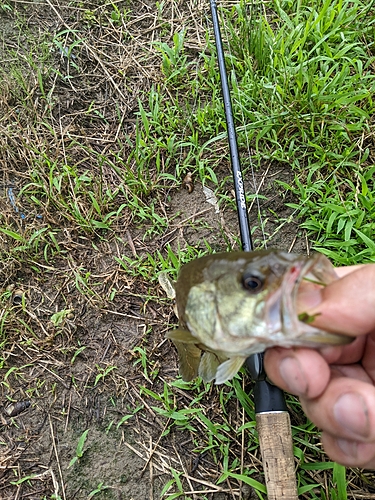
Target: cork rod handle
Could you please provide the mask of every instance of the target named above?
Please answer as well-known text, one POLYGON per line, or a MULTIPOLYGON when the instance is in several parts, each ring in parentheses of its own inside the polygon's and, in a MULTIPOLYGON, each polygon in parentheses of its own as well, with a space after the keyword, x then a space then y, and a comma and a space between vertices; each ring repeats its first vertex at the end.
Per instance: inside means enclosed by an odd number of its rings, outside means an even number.
POLYGON ((288 412, 284 411, 278 412, 264 412, 256 414, 256 420, 260 446, 262 457, 267 490, 268 500, 298 500, 298 495, 296 483, 296 479, 290 419, 288 412))

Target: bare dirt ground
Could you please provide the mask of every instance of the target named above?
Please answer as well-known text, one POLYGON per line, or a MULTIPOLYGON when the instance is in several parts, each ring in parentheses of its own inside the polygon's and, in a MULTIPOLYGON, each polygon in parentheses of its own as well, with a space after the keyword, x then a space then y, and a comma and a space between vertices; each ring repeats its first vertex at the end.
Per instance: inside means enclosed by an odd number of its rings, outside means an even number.
MULTIPOLYGON (((165 252, 168 243, 174 250, 187 244, 203 249, 207 240, 215 251, 236 244, 238 231, 235 211, 222 207, 219 213, 207 202, 199 181, 191 194, 181 186, 170 186, 156 200, 156 211, 169 222, 161 232, 147 237, 151 222, 135 220, 129 207, 124 207, 109 233, 86 233, 73 217, 66 217, 52 191, 39 205, 32 203, 32 189, 22 195, 22 189, 35 180, 35 165, 45 161, 47 174, 40 182, 48 184, 48 171, 56 161, 56 179, 61 172, 59 162, 79 163, 81 170, 103 178, 104 188, 114 189, 119 181, 114 171, 98 166, 100 155, 128 154, 127 138, 134 138, 138 98, 146 102, 150 86, 161 81, 160 59, 152 44, 158 37, 168 41, 182 25, 187 29, 187 46, 194 50, 204 41, 206 5, 191 1, 172 2, 158 17, 155 1, 122 1, 114 4, 128 14, 126 23, 106 30, 114 5, 80 2, 73 5, 44 2, 9 2, 10 9, 0 9, 0 25, 3 32, 0 49, 5 67, 21 61, 28 78, 19 82, 10 77, 0 103, 1 116, 0 161, 0 202, 2 222, 29 241, 31 235, 46 235, 50 238, 25 249, 24 242, 4 233, 0 234, 2 265, 0 272, 1 303, 0 312, 4 360, 0 373, 1 384, 0 499, 95 499, 138 500, 159 498, 166 483, 178 475, 189 498, 244 499, 258 498, 250 487, 230 479, 217 486, 223 467, 220 454, 205 451, 209 439, 204 427, 172 426, 171 418, 158 412, 157 408, 189 406, 196 393, 176 388, 166 395, 166 383, 177 379, 177 358, 172 345, 163 336, 176 321, 171 304, 157 284, 141 278, 141 274, 126 272, 117 259, 165 252), (74 44, 76 29, 85 41, 71 50, 81 66, 79 71, 59 51, 56 42, 51 56, 50 38, 74 44), (59 72, 47 73, 39 61, 52 59, 59 72), (23 303, 16 305, 11 301, 17 288, 23 292, 23 303), (85 430, 88 434, 81 450, 76 447, 85 430), (163 395, 164 403, 156 401, 148 391, 163 395), (31 37, 40 41, 40 51, 37 55, 31 37), (14 205, 9 187, 20 197, 14 205)), ((265 164, 256 176, 264 197, 260 209, 267 218, 267 229, 272 245, 305 253, 307 241, 285 204, 285 195, 274 180, 292 181, 288 168, 265 164), (266 170, 269 180, 263 183, 266 170)), ((228 435, 243 424, 245 416, 232 390, 212 388, 205 390, 205 415, 228 435), (227 398, 226 415, 221 410, 221 398, 227 398)), ((242 457, 242 466, 258 469, 257 479, 262 482, 262 470, 256 447, 244 454, 253 436, 249 430, 232 440, 231 458, 242 457)), ((83 197, 76 199, 82 214, 90 204, 83 197)), ((218 175, 228 176, 230 166, 224 165, 218 175)), ((259 227, 255 206, 251 222, 259 227)), ((116 198, 117 207, 126 201, 116 198)))
MULTIPOLYGON (((162 390, 164 380, 171 381, 177 376, 176 352, 163 336, 172 323, 176 322, 171 305, 148 299, 148 284, 128 277, 111 257, 129 252, 129 244, 126 239, 122 246, 118 241, 97 242, 95 251, 90 242, 74 242, 66 246, 70 258, 55 259, 53 265, 13 266, 12 272, 7 271, 5 286, 14 285, 25 292, 26 308, 22 311, 12 308, 6 319, 6 332, 11 332, 12 341, 4 353, 7 360, 2 371, 1 395, 4 407, 8 407, 7 401, 30 401, 31 406, 14 418, 2 415, 1 498, 49 498, 55 492, 68 499, 85 498, 101 483, 110 487, 99 494, 97 498, 134 499, 159 498, 160 491, 170 477, 170 468, 181 467, 191 475, 192 491, 209 491, 209 498, 232 498, 231 488, 214 486, 221 470, 208 454, 193 474, 194 463, 200 455, 194 452, 195 440, 188 429, 161 437, 169 421, 159 417, 140 393, 140 387, 145 386, 157 392, 162 390), (82 294, 76 290, 75 275, 77 271, 89 273, 96 283, 94 296, 82 294), (148 362, 159 375, 152 382, 145 374, 134 350, 138 346, 147 352, 148 362), (69 468, 79 437, 89 428, 84 455, 75 466, 69 468), (51 318, 54 313, 67 310, 72 312, 58 325, 53 325, 51 318), (105 305, 105 298, 113 288, 117 290, 115 301, 105 305), (95 378, 108 367, 117 367, 97 383, 95 378), (140 409, 133 417, 119 426, 123 417, 140 409), (18 481, 33 475, 33 481, 18 481), (73 361, 73 357, 82 345, 83 349, 73 361), (21 319, 26 331, 20 330, 21 319)), ((227 214, 217 214, 206 200, 198 184, 191 195, 184 190, 176 190, 166 211, 173 213, 178 210, 182 213, 168 229, 167 239, 175 244, 185 241, 199 245, 204 238, 218 248, 226 248, 220 231, 227 214), (191 228, 187 221, 204 221, 203 227, 191 228)), ((213 414, 220 411, 217 391, 213 388, 207 396, 207 404, 213 414)), ((136 252, 148 251, 138 235, 131 239, 136 252)), ((230 212, 224 225, 236 234, 236 220, 230 212)), ((297 232, 292 223, 288 237, 282 242, 284 247, 292 243, 297 232)), ((165 243, 162 236, 159 241, 151 242, 152 249, 162 248, 165 243)), ((238 406, 231 402, 233 418, 239 418, 238 406)), ((186 395, 180 390, 178 406, 183 406, 186 395)), ((142 234, 130 225, 127 230, 129 235, 142 234)), ((253 498, 245 487, 242 498, 253 498)), ((163 299, 163 291, 158 289, 155 294, 163 299)))

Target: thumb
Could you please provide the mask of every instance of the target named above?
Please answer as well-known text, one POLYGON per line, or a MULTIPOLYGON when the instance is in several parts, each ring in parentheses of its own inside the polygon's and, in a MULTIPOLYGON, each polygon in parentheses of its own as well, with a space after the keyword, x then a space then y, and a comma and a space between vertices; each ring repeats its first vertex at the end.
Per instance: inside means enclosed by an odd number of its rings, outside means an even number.
MULTIPOLYGON (((313 325, 323 330, 355 336, 369 333, 375 329, 375 264, 355 266, 353 271, 324 287, 303 292, 298 297, 298 312, 305 312, 314 317, 313 325)), ((338 274, 345 274, 345 268, 338 268, 338 274)))

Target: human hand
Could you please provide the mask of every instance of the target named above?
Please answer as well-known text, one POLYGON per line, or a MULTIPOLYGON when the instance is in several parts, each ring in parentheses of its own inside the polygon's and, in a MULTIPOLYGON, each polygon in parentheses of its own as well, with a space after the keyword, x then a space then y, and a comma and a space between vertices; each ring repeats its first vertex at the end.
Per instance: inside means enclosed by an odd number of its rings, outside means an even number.
POLYGON ((332 460, 351 467, 375 468, 375 264, 337 268, 337 274, 342 278, 318 291, 299 296, 299 312, 307 312, 312 316, 317 315, 313 324, 323 330, 350 335, 357 338, 350 344, 338 347, 329 347, 318 350, 299 348, 286 349, 277 347, 267 350, 265 354, 265 369, 272 382, 286 391, 299 396, 302 407, 309 419, 322 429, 322 442, 325 450, 332 460))

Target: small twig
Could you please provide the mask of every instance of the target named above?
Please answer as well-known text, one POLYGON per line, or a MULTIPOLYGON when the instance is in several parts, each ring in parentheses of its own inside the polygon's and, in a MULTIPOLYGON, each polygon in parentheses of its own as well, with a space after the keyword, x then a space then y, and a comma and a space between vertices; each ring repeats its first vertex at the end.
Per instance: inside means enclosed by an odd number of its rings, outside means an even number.
POLYGON ((135 247, 134 243, 130 234, 129 230, 126 230, 125 234, 129 245, 133 255, 136 259, 138 256, 135 247))
MULTIPOLYGON (((150 500, 153 500, 153 464, 151 458, 149 462, 150 476, 150 500)), ((150 454, 152 454, 152 438, 150 435, 150 454)))
POLYGON ((258 198, 258 195, 265 181, 269 177, 268 174, 270 167, 270 165, 269 164, 266 170, 263 175, 261 180, 257 187, 257 188, 254 194, 255 195, 253 199, 250 204, 248 211, 250 213, 255 202, 258 198))
MULTIPOLYGON (((190 477, 187 476, 187 472, 185 468, 181 459, 181 457, 176 448, 174 444, 173 445, 173 446, 175 453, 178 457, 181 467, 184 473, 189 486, 191 491, 193 491, 194 490, 190 477)), ((196 498, 194 493, 194 498, 196 498)))
POLYGON ((103 354, 100 360, 100 362, 103 362, 112 343, 112 340, 110 340, 107 345, 103 354))
POLYGON ((56 459, 61 483, 63 500, 66 500, 65 490, 62 472, 60 464, 59 456, 57 450, 53 426, 50 414, 48 414, 49 421, 51 434, 53 447, 56 459))
POLYGON ((293 241, 292 241, 290 246, 288 250, 288 254, 289 253, 292 251, 297 239, 298 235, 297 233, 294 237, 293 241))
POLYGON ((222 489, 213 489, 199 490, 185 491, 184 494, 187 495, 192 495, 196 494, 200 496, 201 499, 203 497, 200 495, 205 495, 211 493, 230 493, 239 497, 240 497, 241 493, 241 491, 240 490, 226 489, 220 488, 222 489))
POLYGON ((215 492, 222 492, 226 491, 227 492, 232 490, 227 490, 222 488, 221 486, 217 486, 207 481, 193 477, 185 473, 183 473, 182 476, 183 477, 197 483, 201 484, 210 488, 215 488, 214 491, 215 492))
POLYGON ((307 255, 309 258, 310 254, 310 249, 307 233, 305 230, 305 234, 306 248, 307 255))
POLYGON ((159 444, 165 430, 169 424, 170 423, 170 419, 168 419, 162 430, 162 431, 154 447, 150 453, 148 460, 147 459, 146 463, 141 472, 140 477, 142 477, 144 472, 147 467, 159 444))
POLYGON ((71 403, 72 398, 72 394, 70 391, 69 395, 69 399, 68 408, 67 412, 65 425, 64 432, 65 434, 67 431, 67 429, 70 415, 71 403))

